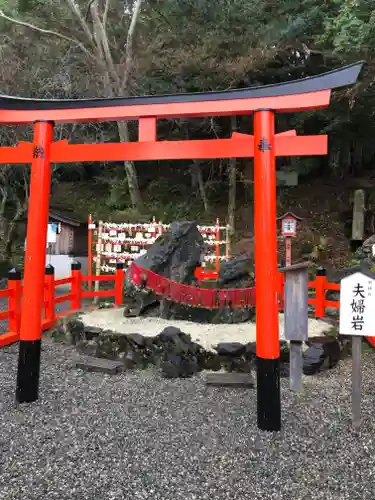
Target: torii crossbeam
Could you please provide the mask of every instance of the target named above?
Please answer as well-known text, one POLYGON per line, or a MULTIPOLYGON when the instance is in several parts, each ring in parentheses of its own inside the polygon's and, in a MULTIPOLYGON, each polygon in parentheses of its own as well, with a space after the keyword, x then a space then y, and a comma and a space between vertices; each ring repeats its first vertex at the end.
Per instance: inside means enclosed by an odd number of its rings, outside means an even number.
POLYGON ((281 429, 278 305, 277 300, 276 192, 275 156, 322 155, 327 154, 327 136, 297 136, 293 130, 276 135, 274 121, 276 112, 291 112, 321 109, 328 106, 332 89, 354 84, 364 63, 359 62, 321 75, 280 84, 217 92, 103 99, 63 100, 42 100, 0 96, 0 124, 34 124, 33 143, 20 142, 16 147, 0 147, 0 163, 13 164, 31 163, 31 177, 23 296, 20 335, 20 345, 16 397, 19 403, 34 401, 38 398, 44 281, 51 172, 51 163, 98 161, 230 158, 254 157, 254 204, 256 301, 257 406, 258 428, 272 431, 281 429), (254 136, 234 133, 230 139, 175 141, 157 141, 157 119, 208 116, 247 115, 254 114, 254 136), (70 144, 66 141, 53 141, 54 123, 116 121, 121 120, 139 120, 139 139, 135 143, 70 144))

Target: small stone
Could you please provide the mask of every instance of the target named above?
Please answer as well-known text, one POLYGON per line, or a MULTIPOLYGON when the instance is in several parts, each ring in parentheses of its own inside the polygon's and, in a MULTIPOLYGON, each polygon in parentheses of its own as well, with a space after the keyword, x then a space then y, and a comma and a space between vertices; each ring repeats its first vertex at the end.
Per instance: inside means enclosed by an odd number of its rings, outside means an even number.
POLYGON ((193 353, 194 351, 194 347, 192 342, 190 336, 186 334, 179 329, 175 327, 171 326, 172 327, 167 327, 158 335, 159 339, 165 350, 170 351, 178 355, 182 354, 193 353))
POLYGON ((140 354, 136 352, 132 351, 128 351, 125 356, 123 362, 126 368, 129 369, 133 369, 139 365, 141 364, 141 360, 142 358, 140 354))
POLYGON ((97 337, 102 333, 102 329, 101 328, 92 326, 87 326, 87 324, 84 328, 84 335, 87 341, 88 340, 89 341, 97 337))
POLYGON ((159 336, 162 341, 167 341, 172 340, 177 336, 183 332, 178 328, 171 326, 170 327, 166 327, 163 331, 159 333, 159 336))
POLYGON ((129 334, 126 336, 128 341, 129 341, 137 346, 142 348, 146 346, 146 340, 141 334, 137 333, 132 333, 134 334, 129 334))
POLYGON ((252 375, 249 373, 211 373, 207 375, 205 381, 206 385, 225 387, 254 388, 254 381, 252 375))
POLYGON ((226 356, 241 356, 245 353, 246 349, 246 346, 238 342, 231 342, 227 343, 223 342, 218 344, 215 349, 218 353, 219 355, 226 356))
POLYGON ((256 357, 256 342, 250 342, 245 346, 246 356, 247 358, 254 357, 256 357))
POLYGON ((311 375, 325 369, 330 369, 337 365, 340 359, 341 355, 340 343, 336 338, 327 336, 323 337, 317 337, 310 339, 306 342, 308 349, 303 352, 303 373, 306 375, 311 375))
POLYGON ((83 322, 77 319, 72 318, 74 319, 70 319, 65 323, 66 333, 67 338, 71 344, 77 344, 77 342, 83 339, 85 334, 85 326, 83 322))
POLYGON ((82 361, 78 361, 75 365, 77 369, 80 369, 85 371, 106 373, 107 374, 115 374, 120 372, 123 368, 123 364, 118 361, 113 361, 105 359, 95 358, 92 357, 82 361))
POLYGON ((194 356, 186 356, 173 354, 167 352, 161 364, 161 368, 162 376, 166 378, 187 378, 192 376, 200 371, 199 368, 196 357, 194 356))
POLYGON ((97 353, 97 344, 95 340, 91 340, 89 341, 82 341, 78 343, 76 347, 79 352, 86 355, 90 356, 95 357, 97 353))

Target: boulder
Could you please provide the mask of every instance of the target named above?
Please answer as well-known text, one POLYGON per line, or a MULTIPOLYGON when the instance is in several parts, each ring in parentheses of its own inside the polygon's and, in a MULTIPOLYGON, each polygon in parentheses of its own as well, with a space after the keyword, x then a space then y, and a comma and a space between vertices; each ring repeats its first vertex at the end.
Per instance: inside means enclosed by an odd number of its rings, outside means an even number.
POLYGON ((225 261, 220 265, 218 279, 218 288, 245 288, 254 286, 254 264, 252 259, 245 254, 241 254, 227 261, 225 261))
MULTIPOLYGON (((219 269, 217 287, 221 289, 232 288, 251 288, 255 286, 254 271, 254 266, 253 259, 246 254, 243 253, 227 261, 222 262, 219 269)), ((244 308, 236 308, 234 309, 228 307, 217 310, 213 315, 211 322, 214 323, 226 323, 231 324, 244 322, 255 319, 255 307, 250 309, 244 308)))
MULTIPOLYGON (((148 249, 146 253, 135 260, 135 264, 145 269, 148 269, 173 281, 187 285, 197 283, 194 274, 196 267, 200 265, 201 260, 205 247, 203 238, 199 231, 196 222, 184 221, 172 223, 168 231, 159 236, 153 244, 148 249)), ((153 305, 157 305, 159 301, 155 294, 146 290, 139 290, 133 286, 127 272, 124 282, 124 294, 134 300, 134 304, 125 311, 127 315, 135 314, 140 315, 149 307, 153 305)))

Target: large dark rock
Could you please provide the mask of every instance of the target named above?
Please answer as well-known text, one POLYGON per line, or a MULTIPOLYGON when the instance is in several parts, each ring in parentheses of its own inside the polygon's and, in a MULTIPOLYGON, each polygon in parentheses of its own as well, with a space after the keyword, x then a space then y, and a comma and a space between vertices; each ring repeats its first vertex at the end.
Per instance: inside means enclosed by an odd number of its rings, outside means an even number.
MULTIPOLYGON (((196 267, 200 265, 205 249, 205 244, 195 222, 176 222, 171 225, 170 230, 159 237, 145 254, 136 259, 135 263, 141 267, 152 271, 175 282, 190 285, 198 285, 194 272, 196 267)), ((226 307, 212 310, 195 307, 189 307, 183 304, 175 303, 164 300, 160 302, 158 297, 150 290, 137 288, 130 281, 129 273, 125 278, 124 292, 125 294, 124 301, 126 305, 124 312, 125 317, 132 317, 142 315, 153 316, 161 316, 167 319, 184 320, 201 323, 239 323, 254 319, 255 309, 237 308, 226 307)), ((222 264, 219 273, 218 288, 241 288, 253 286, 254 282, 252 270, 253 265, 246 255, 242 255, 222 264)))
MULTIPOLYGON (((201 259, 205 248, 204 241, 195 222, 184 221, 172 223, 168 231, 159 236, 155 242, 149 247, 146 253, 135 260, 135 264, 145 269, 148 269, 160 275, 178 283, 188 284, 197 283, 194 274, 196 267, 200 265, 201 259)), ((154 293, 144 290, 140 290, 133 286, 127 272, 124 282, 124 292, 127 297, 132 297, 135 302, 126 313, 128 315, 132 314, 141 315, 148 307, 159 302, 154 293)))
POLYGON ((218 284, 219 288, 245 288, 254 286, 254 264, 252 259, 245 254, 241 254, 227 261, 225 261, 221 264, 219 269, 218 284))
MULTIPOLYGON (((217 285, 219 289, 246 288, 251 288, 255 286, 254 273, 254 264, 252 259, 246 254, 241 254, 227 261, 222 262, 220 266, 217 285)), ((250 309, 244 308, 235 308, 226 307, 217 310, 212 316, 211 322, 216 324, 223 323, 231 324, 244 322, 255 319, 255 307, 250 309)))

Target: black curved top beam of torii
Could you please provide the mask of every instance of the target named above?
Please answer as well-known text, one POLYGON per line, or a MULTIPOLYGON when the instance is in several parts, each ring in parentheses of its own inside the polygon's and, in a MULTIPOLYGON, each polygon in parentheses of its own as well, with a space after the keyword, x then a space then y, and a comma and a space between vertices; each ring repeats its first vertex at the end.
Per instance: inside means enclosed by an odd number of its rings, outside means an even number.
POLYGON ((37 120, 52 120, 56 122, 107 121, 125 119, 136 119, 149 116, 162 118, 188 116, 215 116, 234 114, 246 114, 255 109, 264 108, 271 108, 277 111, 285 111, 317 109, 328 106, 330 90, 355 84, 364 63, 360 61, 319 75, 277 84, 214 92, 185 93, 166 95, 151 95, 147 96, 82 99, 36 99, 6 96, 0 96, 0 123, 31 123, 37 120))

